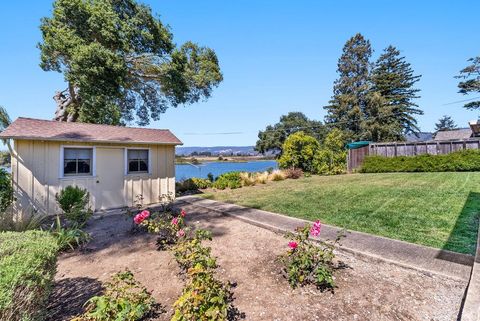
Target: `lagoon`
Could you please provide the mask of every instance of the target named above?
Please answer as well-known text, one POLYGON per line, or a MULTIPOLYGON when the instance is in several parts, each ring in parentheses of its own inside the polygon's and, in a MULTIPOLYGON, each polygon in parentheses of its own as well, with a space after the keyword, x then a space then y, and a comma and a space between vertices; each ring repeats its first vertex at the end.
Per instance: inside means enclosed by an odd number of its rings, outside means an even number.
POLYGON ((260 161, 234 162, 223 161, 215 162, 206 162, 198 165, 180 164, 175 165, 176 175, 176 180, 179 181, 194 177, 201 178, 207 178, 208 173, 212 173, 214 177, 216 177, 224 173, 233 171, 252 172, 258 172, 265 171, 270 168, 278 169, 278 163, 274 160, 262 160, 260 161))

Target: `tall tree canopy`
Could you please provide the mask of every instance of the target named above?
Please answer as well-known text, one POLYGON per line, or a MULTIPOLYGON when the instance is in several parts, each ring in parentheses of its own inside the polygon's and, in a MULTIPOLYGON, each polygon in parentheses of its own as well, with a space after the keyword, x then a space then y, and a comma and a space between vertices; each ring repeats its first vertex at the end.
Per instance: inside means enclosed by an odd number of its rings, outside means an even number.
POLYGON ((255 150, 263 154, 270 152, 281 154, 283 145, 288 136, 299 131, 303 131, 307 135, 312 136, 321 142, 326 134, 326 129, 322 122, 309 119, 307 116, 300 112, 291 112, 286 115, 281 116, 280 121, 274 125, 268 125, 264 131, 259 131, 258 138, 255 148, 255 150))
MULTIPOLYGON (((456 78, 464 79, 458 83, 459 93, 465 94, 476 93, 480 93, 480 56, 473 58, 469 59, 470 65, 469 65, 460 71, 460 75, 456 78)), ((464 107, 468 109, 480 109, 480 99, 472 101, 465 104, 464 107)))
POLYGON ((435 125, 435 132, 449 130, 455 129, 458 127, 457 126, 454 121, 450 116, 444 115, 439 120, 435 125))
POLYGON ((43 41, 38 46, 41 52, 41 68, 46 71, 55 71, 63 73, 68 88, 58 92, 53 96, 57 104, 55 119, 63 121, 77 121, 110 124, 122 124, 136 120, 141 125, 147 125, 151 119, 158 120, 161 114, 169 108, 184 104, 190 104, 209 97, 212 91, 223 79, 215 52, 211 49, 188 42, 177 48, 173 42, 173 37, 168 27, 164 26, 152 13, 150 8, 133 0, 55 0, 51 17, 42 19, 41 26, 43 41))
POLYGON ((369 90, 370 60, 372 53, 370 42, 359 33, 347 41, 343 48, 343 52, 338 62, 338 66, 337 71, 340 77, 334 82, 333 95, 328 106, 324 106, 327 112, 325 119, 326 124, 330 123, 335 127, 343 130, 350 139, 360 139, 362 135, 361 123, 363 122, 367 96, 369 90))
POLYGON ((414 88, 415 83, 419 81, 422 75, 415 75, 411 66, 394 46, 389 45, 380 56, 374 65, 371 76, 372 86, 371 92, 378 92, 386 101, 384 115, 380 115, 378 122, 390 131, 384 136, 379 140, 403 140, 405 134, 416 133, 420 131, 417 125, 416 115, 422 115, 423 112, 414 101, 418 96, 419 89, 414 88))

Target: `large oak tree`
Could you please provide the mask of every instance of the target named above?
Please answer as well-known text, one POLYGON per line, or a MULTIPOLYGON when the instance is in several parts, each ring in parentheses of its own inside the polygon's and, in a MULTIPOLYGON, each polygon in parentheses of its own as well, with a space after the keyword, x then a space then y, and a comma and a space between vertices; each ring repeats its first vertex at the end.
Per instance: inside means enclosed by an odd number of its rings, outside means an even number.
POLYGON ((147 125, 151 119, 158 120, 161 114, 171 107, 176 107, 183 104, 190 104, 209 97, 212 91, 223 79, 215 52, 211 49, 188 42, 179 47, 174 44, 172 33, 158 18, 153 15, 150 8, 133 0, 56 0, 53 4, 53 11, 51 17, 43 18, 40 27, 44 39, 38 46, 41 52, 41 68, 46 71, 55 71, 63 73, 67 86, 65 90, 57 92, 54 97, 57 105, 55 119, 61 121, 77 121, 108 124, 123 124, 134 121, 141 125, 147 125))

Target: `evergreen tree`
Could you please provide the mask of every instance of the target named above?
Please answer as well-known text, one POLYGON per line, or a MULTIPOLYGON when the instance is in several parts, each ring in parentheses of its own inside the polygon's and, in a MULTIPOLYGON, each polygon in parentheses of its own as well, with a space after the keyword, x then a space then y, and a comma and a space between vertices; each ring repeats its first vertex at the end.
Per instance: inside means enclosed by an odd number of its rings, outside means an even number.
POLYGON ((449 130, 455 129, 458 127, 457 126, 454 121, 450 116, 444 115, 439 120, 435 125, 435 132, 449 130))
POLYGON ((371 79, 372 83, 372 91, 380 94, 385 100, 385 105, 380 107, 381 111, 377 110, 379 105, 373 104, 370 108, 377 109, 374 113, 380 118, 369 123, 376 123, 377 126, 383 127, 381 136, 373 138, 375 141, 396 140, 404 140, 404 135, 410 133, 417 134, 419 130, 415 116, 424 114, 423 112, 414 101, 418 96, 419 89, 414 88, 414 84, 419 81, 421 75, 415 75, 411 66, 394 46, 390 46, 385 49, 376 62, 372 71, 371 79))
MULTIPOLYGON (((458 86, 460 90, 458 91, 463 94, 476 93, 480 93, 480 56, 467 60, 472 63, 460 71, 460 75, 456 77, 465 80, 459 82, 458 86)), ((479 100, 471 101, 464 105, 465 108, 472 110, 476 109, 480 109, 480 98, 479 100)))
POLYGON ((338 66, 337 71, 340 77, 334 82, 333 95, 328 106, 323 107, 328 111, 325 119, 325 123, 330 124, 334 127, 340 129, 346 133, 348 139, 358 140, 362 137, 362 124, 366 107, 367 94, 370 88, 369 82, 370 64, 370 59, 372 52, 370 42, 359 33, 346 42, 341 56, 338 62, 338 66))

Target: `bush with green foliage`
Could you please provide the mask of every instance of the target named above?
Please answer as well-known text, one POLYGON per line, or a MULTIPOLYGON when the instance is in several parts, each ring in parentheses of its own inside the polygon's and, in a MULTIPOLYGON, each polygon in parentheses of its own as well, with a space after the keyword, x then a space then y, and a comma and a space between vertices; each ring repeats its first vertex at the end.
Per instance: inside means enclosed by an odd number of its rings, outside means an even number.
POLYGON ((345 147, 345 136, 341 130, 337 129, 333 129, 328 133, 323 142, 319 151, 315 155, 313 161, 313 166, 315 174, 332 175, 341 174, 346 172, 347 151, 345 147))
POLYGON ((344 234, 339 234, 334 243, 321 242, 319 241, 315 244, 309 240, 309 236, 317 237, 320 233, 321 223, 318 221, 312 224, 307 224, 303 227, 297 228, 296 233, 290 233, 285 236, 291 241, 288 244, 289 248, 288 252, 280 257, 280 261, 284 264, 284 274, 292 287, 303 286, 309 284, 314 284, 317 288, 324 289, 330 289, 335 286, 333 275, 334 265, 333 260, 335 257, 334 248, 344 234))
POLYGON ((210 187, 212 186, 212 182, 211 181, 207 179, 197 178, 190 178, 178 183, 177 181, 176 186, 176 192, 181 193, 183 193, 189 191, 197 191, 201 189, 205 189, 210 187))
POLYGON ((89 206, 89 192, 85 189, 83 189, 77 186, 68 186, 56 194, 56 199, 60 207, 64 213, 67 220, 73 223, 80 225, 84 225, 88 220, 93 213, 89 206))
POLYGON ((61 226, 60 219, 57 215, 56 222, 56 226, 51 232, 57 241, 57 244, 60 251, 64 251, 69 249, 73 250, 77 247, 82 246, 90 241, 91 237, 88 233, 76 226, 66 227, 61 226))
POLYGON ((0 320, 18 321, 35 320, 43 320, 45 313, 44 309, 53 284, 53 280, 56 270, 56 258, 58 249, 56 240, 50 233, 42 231, 29 231, 25 232, 0 232, 0 320))
POLYGON ((13 199, 13 190, 11 176, 5 169, 1 168, 0 169, 0 212, 2 212, 6 210, 11 204, 13 199))
POLYGON ((368 173, 401 172, 445 172, 468 171, 480 171, 480 150, 464 150, 442 155, 431 155, 427 154, 412 156, 382 157, 384 156, 367 156, 364 161, 362 166, 359 172, 368 173))
POLYGON ((315 169, 313 165, 313 161, 315 156, 320 149, 320 145, 317 139, 304 133, 302 130, 289 136, 285 141, 282 148, 283 152, 282 155, 278 161, 280 168, 286 169, 287 168, 299 168, 307 172, 315 172, 315 169))
POLYGON ((106 285, 106 290, 104 295, 100 296, 95 296, 89 299, 86 303, 86 312, 81 316, 73 319, 72 321, 133 321, 140 320, 147 316, 154 308, 156 304, 155 301, 145 287, 135 280, 133 273, 127 269, 126 271, 115 274, 110 281, 106 285))
POLYGON ((203 245, 202 241, 207 240, 211 240, 211 233, 203 230, 197 230, 193 237, 186 237, 173 248, 174 255, 178 263, 182 270, 187 272, 187 285, 183 290, 181 295, 174 304, 175 313, 171 321, 211 320, 226 321, 230 311, 234 310, 231 305, 233 298, 230 284, 227 285, 216 279, 214 273, 217 266, 215 258, 211 256, 211 248, 203 245))
POLYGON ((240 188, 242 185, 241 177, 240 176, 240 172, 229 172, 227 173, 221 174, 213 184, 212 187, 215 188, 219 189, 232 188, 230 189, 240 188))

